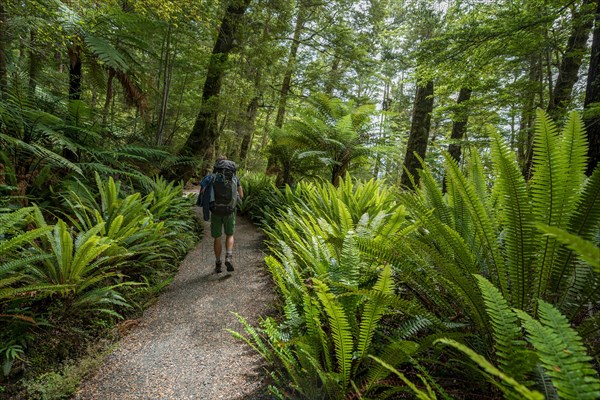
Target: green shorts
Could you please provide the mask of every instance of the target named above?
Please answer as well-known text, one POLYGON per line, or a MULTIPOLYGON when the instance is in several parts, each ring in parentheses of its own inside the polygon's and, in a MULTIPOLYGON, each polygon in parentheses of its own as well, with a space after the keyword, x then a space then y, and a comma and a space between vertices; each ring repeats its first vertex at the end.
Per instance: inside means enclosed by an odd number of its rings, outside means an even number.
POLYGON ((211 237, 216 238, 221 237, 222 233, 222 227, 224 227, 225 235, 229 236, 233 235, 235 231, 235 221, 236 217, 235 212, 226 216, 219 216, 212 213, 210 218, 211 222, 211 237))

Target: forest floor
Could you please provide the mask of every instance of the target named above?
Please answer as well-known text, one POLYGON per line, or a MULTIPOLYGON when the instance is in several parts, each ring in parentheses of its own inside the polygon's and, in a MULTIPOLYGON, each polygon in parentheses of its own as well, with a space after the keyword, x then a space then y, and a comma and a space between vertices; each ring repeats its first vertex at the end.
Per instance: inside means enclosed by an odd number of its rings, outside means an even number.
POLYGON ((251 322, 256 322, 260 316, 271 312, 275 300, 270 279, 264 267, 263 237, 259 230, 243 218, 238 217, 233 260, 235 271, 230 272, 214 273, 213 240, 210 236, 209 223, 205 222, 204 238, 185 258, 175 279, 165 290, 156 303, 149 308, 139 320, 128 324, 132 329, 122 338, 117 349, 106 358, 103 365, 92 378, 82 384, 74 399, 84 400, 91 399, 201 399, 254 400, 271 398, 265 394, 265 374, 261 358, 244 343, 233 338, 225 329, 243 332, 243 327, 231 312, 236 312, 251 322))

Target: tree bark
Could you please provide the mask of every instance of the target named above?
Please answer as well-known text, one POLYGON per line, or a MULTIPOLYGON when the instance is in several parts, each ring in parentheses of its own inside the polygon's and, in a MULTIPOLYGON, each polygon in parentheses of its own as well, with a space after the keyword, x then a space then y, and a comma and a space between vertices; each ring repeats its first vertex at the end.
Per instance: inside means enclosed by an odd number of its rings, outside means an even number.
POLYGON ((401 178, 401 185, 413 190, 418 186, 419 181, 419 177, 417 169, 421 167, 416 155, 423 159, 425 158, 427 147, 431 122, 431 114, 433 110, 433 100, 434 86, 432 80, 425 83, 418 83, 413 110, 411 129, 403 165, 404 169, 401 178), (412 175, 415 184, 410 180, 412 175))
MULTIPOLYGON (((472 93, 472 89, 466 88, 461 88, 457 100, 457 111, 454 116, 451 137, 450 137, 452 141, 449 146, 448 151, 451 157, 458 163, 461 159, 462 146, 460 142, 464 135, 468 120, 467 109, 464 107, 464 103, 470 100, 472 93)), ((446 193, 446 179, 444 179, 442 191, 446 193)))
POLYGON ((560 64, 558 77, 551 97, 548 104, 547 112, 554 120, 560 120, 565 115, 572 98, 572 89, 578 79, 578 73, 586 50, 587 42, 592 25, 592 18, 588 18, 592 13, 592 9, 590 5, 591 0, 584 0, 579 11, 574 13, 572 21, 572 31, 568 41, 565 53, 560 64))
MULTIPOLYGON (((211 152, 219 134, 217 121, 218 111, 218 99, 229 53, 235 48, 234 37, 238 29, 241 19, 251 0, 234 1, 228 7, 223 18, 211 56, 203 89, 201 108, 196 119, 191 133, 181 151, 179 155, 203 158, 203 173, 208 170, 208 164, 211 161, 206 158, 211 152)), ((175 178, 187 181, 193 173, 192 167, 187 166, 183 171, 175 171, 175 178)), ((174 176, 167 170, 166 175, 174 176)))
POLYGON ((34 95, 36 90, 38 77, 41 67, 41 54, 36 44, 36 33, 32 30, 30 33, 29 63, 29 72, 28 91, 30 97, 34 95))
POLYGON ((453 141, 449 146, 448 151, 452 158, 458 162, 461 160, 461 144, 459 141, 463 138, 468 119, 465 108, 461 107, 462 103, 466 102, 471 99, 472 90, 468 88, 460 88, 457 104, 460 108, 456 114, 453 123, 451 138, 453 141))
MULTIPOLYGON (((243 126, 243 130, 242 141, 240 147, 239 162, 244 163, 247 157, 248 151, 250 150, 252 138, 254 130, 257 113, 260 99, 259 95, 255 95, 250 102, 247 108, 246 113, 246 117, 243 126)), ((261 74, 258 71, 257 74, 261 74)))
POLYGON ((113 68, 109 68, 108 73, 106 93, 105 103, 104 104, 102 116, 102 126, 107 126, 107 120, 113 95, 113 82, 115 75, 115 71, 113 68))
POLYGON ((7 43, 7 14, 5 10, 2 2, 0 2, 0 98, 6 92, 8 83, 7 72, 7 52, 8 48, 7 43))
POLYGON ((590 176, 600 161, 600 1, 596 0, 596 10, 590 60, 584 105, 584 110, 589 110, 593 104, 596 108, 595 113, 584 114, 584 120, 586 128, 588 143, 588 162, 586 171, 586 175, 590 176))
POLYGON ((167 34, 163 80, 162 89, 162 93, 158 115, 157 134, 157 145, 162 146, 165 141, 165 132, 164 134, 170 88, 171 81, 173 73, 173 67, 176 56, 176 50, 177 42, 174 46, 171 44, 172 30, 172 26, 169 25, 167 34))
POLYGON ((300 42, 300 38, 305 22, 305 9, 302 1, 298 1, 298 10, 294 32, 284 77, 281 87, 277 114, 275 124, 276 127, 281 128, 284 120, 287 100, 288 95, 291 88, 291 79, 294 71, 294 67, 300 42))
MULTIPOLYGON (((536 105, 536 90, 527 89, 525 92, 523 109, 520 122, 518 146, 518 157, 521 167, 522 173, 526 180, 530 180, 533 154, 534 120, 536 105)), ((536 55, 532 55, 530 62, 529 83, 538 82, 541 86, 542 72, 541 60, 536 55)))
MULTIPOLYGON (((297 5, 298 9, 295 27, 285 72, 281 87, 277 113, 275 122, 275 126, 280 129, 283 125, 288 97, 291 87, 291 80, 295 64, 301 36, 305 21, 305 15, 306 11, 302 0, 299 0, 297 5)), ((269 156, 267 164, 266 173, 270 175, 276 174, 280 175, 281 171, 277 165, 277 162, 273 156, 269 156)), ((283 178, 278 175, 277 182, 283 178)))

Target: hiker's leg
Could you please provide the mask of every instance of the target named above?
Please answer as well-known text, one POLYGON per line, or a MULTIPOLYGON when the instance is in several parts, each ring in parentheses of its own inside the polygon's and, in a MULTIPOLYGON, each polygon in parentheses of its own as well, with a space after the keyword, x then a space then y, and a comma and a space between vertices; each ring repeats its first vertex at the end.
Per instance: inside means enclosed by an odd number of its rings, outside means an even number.
POLYGON ((235 229, 235 213, 232 214, 224 218, 224 228, 226 236, 226 251, 225 264, 228 272, 234 271, 233 263, 232 261, 234 241, 234 236, 233 236, 235 229))
POLYGON ((214 239, 214 252, 217 263, 220 260, 222 251, 222 245, 221 241, 223 222, 223 217, 218 216, 211 213, 211 225, 210 227, 211 231, 211 235, 214 239))
POLYGON ((226 254, 228 255, 232 253, 233 252, 234 240, 234 236, 232 235, 227 235, 226 238, 226 254))
POLYGON ((235 212, 225 217, 223 217, 223 221, 224 229, 226 237, 226 251, 227 257, 231 255, 233 251, 234 241, 234 237, 233 237, 235 230, 235 212))
POLYGON ((215 237, 214 240, 214 250, 215 258, 218 262, 221 258, 222 248, 221 237, 215 237))

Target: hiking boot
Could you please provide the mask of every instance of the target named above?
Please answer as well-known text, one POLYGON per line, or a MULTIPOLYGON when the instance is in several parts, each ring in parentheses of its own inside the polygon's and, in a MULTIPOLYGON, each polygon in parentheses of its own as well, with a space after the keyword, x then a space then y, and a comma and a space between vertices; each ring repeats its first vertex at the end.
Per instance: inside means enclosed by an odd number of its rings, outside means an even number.
POLYGON ((230 259, 226 259, 225 262, 226 267, 228 272, 230 272, 234 271, 234 266, 233 268, 232 260, 230 259))
POLYGON ((222 271, 221 266, 222 268, 222 264, 219 260, 217 263, 216 261, 215 272, 217 273, 221 273, 222 271))

